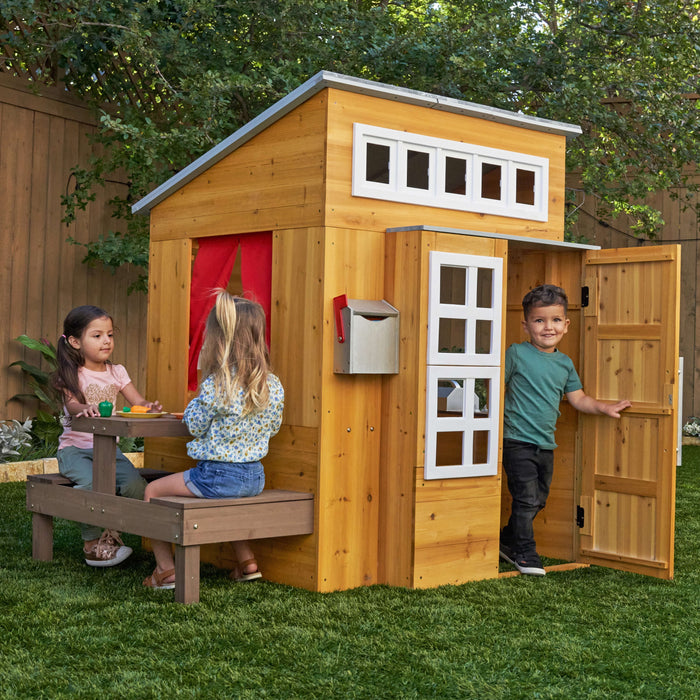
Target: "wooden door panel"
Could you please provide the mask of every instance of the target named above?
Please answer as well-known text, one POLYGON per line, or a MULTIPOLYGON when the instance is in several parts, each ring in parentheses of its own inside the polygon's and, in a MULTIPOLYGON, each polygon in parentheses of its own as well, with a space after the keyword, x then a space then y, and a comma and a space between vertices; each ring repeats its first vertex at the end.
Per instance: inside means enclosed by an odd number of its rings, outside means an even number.
POLYGON ((606 250, 587 253, 585 278, 590 288, 591 304, 584 311, 584 383, 587 393, 600 400, 612 401, 627 398, 634 404, 617 420, 596 416, 583 416, 581 496, 579 502, 585 513, 579 540, 580 560, 664 578, 673 578, 675 473, 675 449, 678 389, 678 338, 680 263, 678 246, 660 246, 652 248, 606 250))

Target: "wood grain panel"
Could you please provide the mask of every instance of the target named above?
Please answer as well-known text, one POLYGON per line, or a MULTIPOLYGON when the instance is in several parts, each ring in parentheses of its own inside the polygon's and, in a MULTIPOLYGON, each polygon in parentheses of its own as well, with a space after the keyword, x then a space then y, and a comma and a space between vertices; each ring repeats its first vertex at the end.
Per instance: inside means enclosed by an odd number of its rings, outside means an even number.
POLYGON ((189 337, 189 315, 191 272, 191 241, 186 240, 151 242, 149 280, 148 340, 148 371, 147 394, 153 399, 157 399, 170 411, 180 411, 184 410, 186 396, 189 337))
POLYGON ((151 240, 219 235, 322 225, 324 218, 324 196, 326 109, 323 93, 312 98, 253 138, 159 204, 151 212, 159 211, 159 217, 151 223, 151 240))
POLYGON ((423 441, 424 423, 418 415, 425 412, 425 362, 427 342, 427 287, 424 283, 427 259, 422 250, 423 234, 419 231, 386 233, 386 257, 385 298, 400 311, 399 375, 385 377, 382 398, 382 436, 380 469, 379 558, 379 582, 404 586, 412 585, 413 552, 415 468, 418 463, 419 444, 423 441))
POLYGON ((328 148, 327 223, 334 226, 367 228, 375 230, 426 223, 437 226, 482 230, 559 240, 563 240, 564 202, 564 171, 565 137, 547 134, 473 118, 337 90, 329 88, 328 148), (376 126, 518 152, 523 152, 523 144, 527 143, 527 153, 550 158, 549 183, 549 221, 541 222, 362 198, 362 206, 358 206, 358 199, 351 196, 352 128, 354 122, 369 123, 376 126))
POLYGON ((382 299, 384 292, 384 234, 372 231, 327 229, 325 242, 323 310, 322 409, 320 439, 320 465, 318 498, 319 584, 320 590, 344 589, 377 582, 377 549, 380 443, 381 427, 382 375, 341 375, 333 373, 333 346, 336 338, 332 298, 344 292, 349 298, 366 299, 382 299))
POLYGON ((273 232, 271 336, 271 361, 285 389, 285 424, 317 428, 320 424, 321 390, 321 364, 323 321, 324 231, 320 228, 284 230, 273 232))
POLYGON ((0 263, 0 290, 6 302, 3 315, 7 341, 0 345, 0 402, 3 407, 2 418, 22 419, 36 414, 37 404, 34 400, 6 401, 13 394, 26 391, 26 385, 18 368, 7 369, 10 363, 22 359, 33 364, 39 363, 38 353, 28 351, 12 339, 21 334, 57 342, 65 315, 75 306, 88 303, 100 306, 113 316, 117 333, 113 361, 126 366, 134 383, 142 390, 145 385, 146 296, 142 295, 127 296, 126 289, 136 278, 136 271, 126 264, 113 275, 100 267, 90 268, 81 263, 85 249, 66 242, 69 235, 85 244, 112 229, 119 230, 119 223, 111 217, 110 199, 117 194, 126 195, 126 181, 118 174, 109 174, 110 183, 96 191, 95 198, 70 226, 62 223, 61 197, 75 185, 70 172, 74 166, 86 167, 98 147, 90 144, 89 137, 95 130, 94 119, 73 102, 34 94, 20 79, 11 83, 0 81, 0 241, 8 253, 0 263))

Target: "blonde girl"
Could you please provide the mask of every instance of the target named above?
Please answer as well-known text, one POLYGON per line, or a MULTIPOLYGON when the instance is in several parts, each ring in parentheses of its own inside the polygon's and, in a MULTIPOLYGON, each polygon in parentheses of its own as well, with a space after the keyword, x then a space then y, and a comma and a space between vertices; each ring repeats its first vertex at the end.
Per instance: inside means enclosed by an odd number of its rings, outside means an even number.
MULTIPOLYGON (((153 481, 146 487, 145 500, 170 495, 222 498, 255 496, 263 490, 265 479, 261 459, 267 454, 269 438, 278 432, 282 419, 284 393, 280 381, 271 371, 265 339, 265 314, 258 303, 220 291, 207 321, 200 361, 203 376, 198 395, 186 407, 184 421, 194 439, 187 446, 188 455, 198 461, 192 469, 153 481)), ((153 573, 143 581, 144 586, 157 589, 172 589, 175 584, 174 562, 170 543, 152 540, 157 565, 153 573)), ((261 577, 250 545, 246 540, 233 543, 237 561, 232 577, 237 581, 250 581, 261 577)))
MULTIPOLYGON (((52 385, 63 395, 65 419, 57 456, 60 473, 73 481, 77 488, 90 490, 92 486, 93 434, 76 432, 71 429, 70 420, 73 416, 99 416, 98 403, 109 400, 114 406, 120 393, 129 404, 145 405, 155 410, 162 410, 158 402, 148 403, 133 385, 125 368, 110 362, 114 346, 113 318, 100 308, 89 304, 73 308, 64 320, 63 333, 57 341, 57 368, 52 377, 52 385)), ((132 553, 131 548, 123 545, 119 533, 113 530, 102 531, 97 527, 81 523, 81 533, 84 541, 83 550, 86 564, 95 567, 109 567, 120 563, 132 553)), ((142 500, 146 483, 131 463, 118 448, 116 467, 116 494, 142 500)))

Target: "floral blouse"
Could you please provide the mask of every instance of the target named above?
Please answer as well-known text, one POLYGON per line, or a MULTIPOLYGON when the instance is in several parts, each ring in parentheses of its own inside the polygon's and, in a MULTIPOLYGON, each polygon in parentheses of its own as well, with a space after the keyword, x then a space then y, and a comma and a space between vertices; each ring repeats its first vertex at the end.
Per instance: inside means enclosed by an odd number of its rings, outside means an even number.
POLYGON ((284 401, 284 390, 277 376, 268 373, 269 402, 263 410, 242 415, 244 391, 241 389, 237 398, 231 405, 222 405, 215 395, 215 387, 211 375, 201 383, 199 395, 187 405, 183 419, 194 439, 186 445, 189 457, 200 460, 243 463, 259 461, 267 454, 270 437, 277 433, 281 425, 284 401))

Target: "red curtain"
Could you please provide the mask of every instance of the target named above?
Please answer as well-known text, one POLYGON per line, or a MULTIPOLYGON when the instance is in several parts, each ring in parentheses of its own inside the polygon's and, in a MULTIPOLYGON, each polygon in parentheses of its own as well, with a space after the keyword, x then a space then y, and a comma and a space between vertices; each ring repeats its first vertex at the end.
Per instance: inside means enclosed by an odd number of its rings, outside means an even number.
POLYGON ((264 309, 267 321, 266 332, 266 340, 269 348, 270 335, 271 280, 272 266, 272 232, 257 233, 210 237, 198 239, 198 251, 194 263, 191 283, 188 379, 188 389, 194 391, 197 387, 197 363, 202 345, 206 320, 215 302, 215 293, 217 289, 226 288, 230 279, 239 247, 241 251, 241 273, 244 295, 260 303, 264 309))

